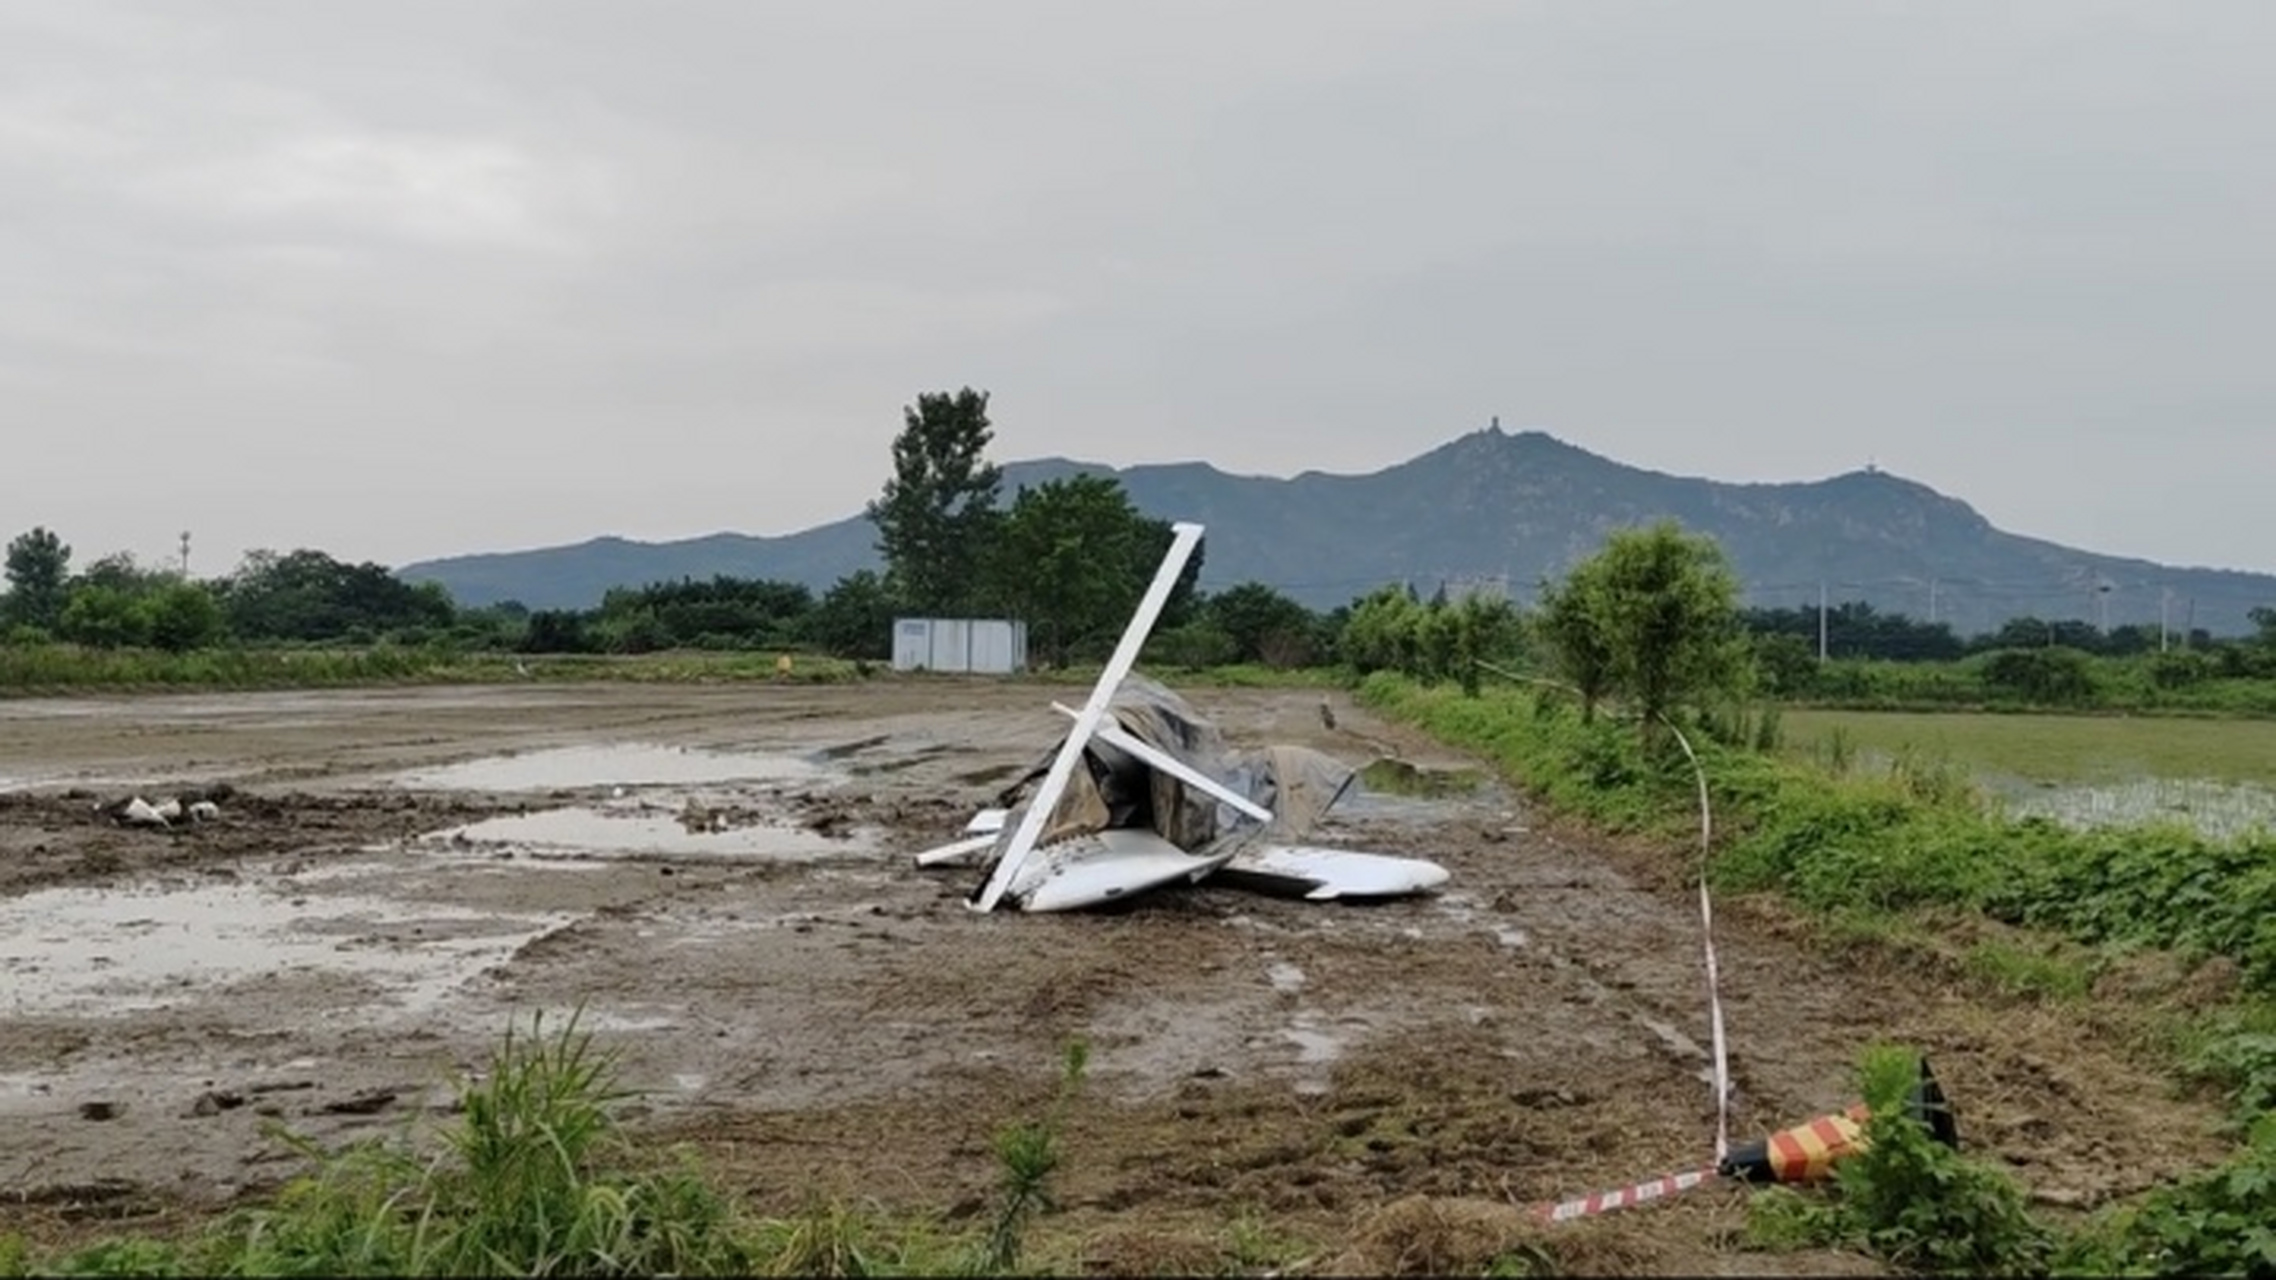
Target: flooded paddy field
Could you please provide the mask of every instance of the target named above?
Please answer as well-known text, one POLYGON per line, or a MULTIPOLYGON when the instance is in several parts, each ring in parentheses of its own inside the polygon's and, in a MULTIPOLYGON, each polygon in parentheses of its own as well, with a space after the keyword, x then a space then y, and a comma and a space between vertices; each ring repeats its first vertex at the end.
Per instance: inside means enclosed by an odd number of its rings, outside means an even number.
MULTIPOLYGON (((1048 685, 938 680, 841 686, 567 686, 38 700, 0 704, 0 1227, 64 1231, 89 1219, 203 1211, 270 1190, 299 1166, 271 1125, 338 1142, 441 1112, 515 1019, 572 1012, 621 1058, 643 1133, 693 1145, 726 1183, 773 1209, 833 1196, 971 1214, 995 1178, 989 1135, 1046 1099, 1068 1040, 1091 1045, 1091 1073, 1069 1127, 1057 1230, 1096 1240, 1214 1234, 1247 1217, 1332 1256, 1375 1211, 1411 1195, 1519 1206, 1696 1166, 1711 1157, 1714 1128, 1696 905, 1681 857, 1600 841, 1544 819, 1480 765, 1334 698, 1337 730, 1323 728, 1318 691, 1195 690, 1188 697, 1238 744, 1300 741, 1372 769, 1322 841, 1431 858, 1454 877, 1438 896, 1371 906, 1288 902, 1204 884, 1092 915, 974 915, 962 904, 974 872, 915 870, 908 855, 942 841, 1057 740, 1048 685), (216 819, 161 831, 118 827, 97 805, 194 792, 219 796, 216 819)), ((1718 915, 1740 1138, 1847 1105, 1857 1050, 1891 1038, 1925 1048, 1958 1105, 1965 1136, 2051 1199, 2090 1205, 2198 1163, 2212 1115, 2054 1011, 1982 1007, 1927 978, 1813 952, 1775 910, 1730 903, 1718 915)), ((1860 1270, 1856 1258, 1739 1253, 1737 1190, 1711 1189, 1609 1221, 1611 1270, 1860 1270)))
POLYGON ((2043 817, 2076 827, 2170 823, 2190 826, 2212 838, 2228 838, 2276 832, 2276 721, 2159 716, 1885 712, 1800 710, 1782 716, 1789 751, 1824 761, 1837 735, 1863 767, 1882 768, 1900 757, 1963 770, 2006 812, 2015 817, 2043 817))

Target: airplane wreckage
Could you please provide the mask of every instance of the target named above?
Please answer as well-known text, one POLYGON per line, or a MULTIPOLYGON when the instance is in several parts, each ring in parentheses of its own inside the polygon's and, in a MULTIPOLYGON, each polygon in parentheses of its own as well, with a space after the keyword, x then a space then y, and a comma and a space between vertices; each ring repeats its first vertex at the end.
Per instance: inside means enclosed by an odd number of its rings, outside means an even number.
MULTIPOLYGON (((1088 700, 1079 710, 1053 704, 1074 726, 1046 761, 1017 780, 967 824, 963 838, 916 855, 919 867, 981 863, 988 869, 966 902, 973 911, 991 912, 1007 900, 1023 912, 1061 911, 1118 902, 1160 887, 1202 881, 1312 900, 1389 898, 1427 892, 1447 882, 1448 871, 1429 861, 1303 843, 1359 775, 1323 752, 1294 745, 1234 751, 1212 725, 1169 689, 1131 673, 1135 659, 1203 530, 1181 522, 1166 556, 1088 700)), ((1711 1183, 1805 1183, 1827 1179, 1836 1164, 1866 1149, 1868 1109, 1861 1103, 1733 1148, 1728 1142, 1729 1086, 1705 884, 1701 896, 1718 1126, 1714 1162, 1610 1191, 1533 1206, 1534 1216, 1554 1224, 1644 1205, 1711 1183)), ((1950 1104, 1925 1060, 1904 1109, 1937 1142, 1958 1150, 1959 1135, 1950 1104)), ((1702 774, 1702 840, 1708 828, 1702 774)))
POLYGON ((1115 903, 1159 887, 1203 881, 1311 900, 1372 899, 1427 892, 1446 882, 1448 872, 1434 862, 1302 843, 1357 780, 1357 772, 1322 752, 1295 745, 1236 751, 1176 694, 1130 670, 1203 528, 1182 522, 1158 571, 1086 703, 1079 710, 1053 703, 1074 725, 1048 760, 1018 780, 967 825, 963 838, 916 855, 920 867, 981 864, 987 872, 967 900, 974 911, 991 912, 1006 901, 1027 912, 1060 911, 1115 903))

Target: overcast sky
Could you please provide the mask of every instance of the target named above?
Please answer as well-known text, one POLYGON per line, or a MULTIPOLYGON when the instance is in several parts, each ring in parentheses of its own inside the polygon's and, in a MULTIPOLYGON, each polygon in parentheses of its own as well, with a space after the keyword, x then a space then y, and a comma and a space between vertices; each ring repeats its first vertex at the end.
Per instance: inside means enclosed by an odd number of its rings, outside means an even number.
POLYGON ((1195 3, 354 2, 7 2, 0 32, 0 538, 45 523, 88 559, 118 549, 156 560, 190 529, 197 572, 224 572, 246 548, 311 546, 383 563, 586 539, 787 532, 854 513, 883 483, 902 406, 924 389, 989 388, 999 461, 1054 453, 1118 464, 1203 459, 1242 474, 1377 470, 1499 418, 1650 469, 1734 480, 1813 479, 1877 463, 1970 502, 2001 526, 2096 551, 2276 571, 2276 4, 2014 3, 1195 3))

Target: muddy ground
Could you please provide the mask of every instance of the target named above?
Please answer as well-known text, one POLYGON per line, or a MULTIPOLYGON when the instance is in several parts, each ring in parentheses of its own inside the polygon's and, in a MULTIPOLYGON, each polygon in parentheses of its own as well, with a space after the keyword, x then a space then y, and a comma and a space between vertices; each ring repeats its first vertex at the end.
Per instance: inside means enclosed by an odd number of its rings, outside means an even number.
MULTIPOLYGON (((33 700, 0 703, 0 1224, 54 1239, 104 1216, 174 1222, 272 1187, 297 1166, 270 1124, 337 1141, 440 1111, 518 1013, 572 1010, 623 1056, 642 1131, 695 1145, 721 1175, 769 1209, 835 1196, 972 1214, 989 1188, 991 1130, 1039 1110, 1070 1037, 1093 1050, 1051 1232, 1096 1268, 1195 1265, 1264 1229, 1316 1270, 1402 1238, 1396 1201, 1432 1196, 1439 1217, 1568 1196, 1705 1163, 1714 1139, 1696 900, 1667 857, 1554 828, 1501 785, 1360 797, 1327 833, 1338 843, 1429 857, 1454 873, 1437 897, 1375 906, 1308 905, 1199 885, 1106 914, 978 917, 961 905, 973 875, 910 866, 1054 741, 1053 689, 1023 682, 883 681, 847 687, 609 685, 33 700), (207 788, 220 794, 218 820, 167 831, 120 829, 95 806, 135 793, 154 801, 207 788)), ((2210 1113, 2065 1013, 1985 1005, 1922 974, 1831 958, 1770 912, 1730 903, 1717 923, 1742 1138, 1847 1105, 1859 1047, 1892 1038, 1924 1047, 1957 1103, 1965 1136, 2050 1202, 2092 1205, 2203 1161, 2210 1113)), ((1583 1229, 1603 1271, 1871 1271, 1862 1258, 1742 1253, 1743 1191, 1712 1188, 1583 1229)), ((1455 776, 1477 765, 1335 697, 1330 730, 1311 691, 1192 690, 1191 700, 1237 743, 1307 742, 1358 765, 1383 754, 1455 776)))

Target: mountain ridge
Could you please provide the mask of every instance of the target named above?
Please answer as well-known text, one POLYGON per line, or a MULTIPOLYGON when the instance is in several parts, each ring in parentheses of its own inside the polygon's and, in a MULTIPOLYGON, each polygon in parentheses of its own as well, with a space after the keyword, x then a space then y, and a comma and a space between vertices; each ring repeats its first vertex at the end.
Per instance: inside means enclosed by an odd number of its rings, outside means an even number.
MULTIPOLYGON (((2247 609, 2276 602, 2276 575, 2229 569, 2162 565, 2142 558, 2086 551, 1999 529, 1971 505, 1920 482, 1871 467, 1807 481, 1720 481, 1631 467, 1540 431, 1504 432, 1495 426, 1466 433, 1405 461, 1360 475, 1311 470, 1288 477, 1234 475, 1198 460, 1116 467, 1057 456, 1005 463, 1003 495, 1077 473, 1114 476, 1146 514, 1208 525, 1201 585, 1210 590, 1259 580, 1315 608, 1333 607, 1386 582, 1408 582, 1422 592, 1484 583, 1527 601, 1540 581, 1595 550, 1612 529, 1669 517, 1722 543, 1753 605, 1815 604, 1821 581, 1830 601, 1864 600, 1878 608, 1947 621, 1964 633, 1989 630, 2016 616, 2198 627, 2224 634, 2251 630, 2247 609)), ((873 526, 858 514, 795 533, 769 536, 724 532, 652 544, 608 534, 561 546, 425 560, 398 569, 406 580, 439 582, 465 605, 517 599, 533 608, 591 607, 609 587, 723 574, 801 582, 819 592, 847 573, 879 566, 873 526)))

